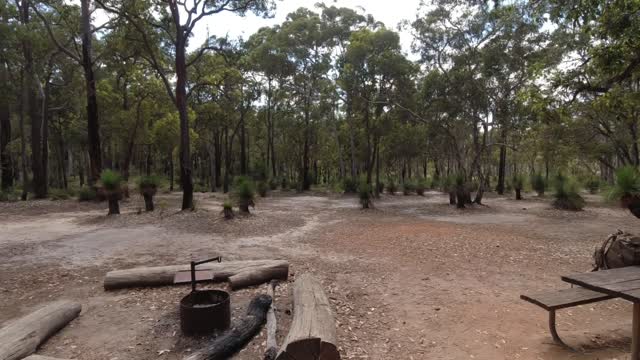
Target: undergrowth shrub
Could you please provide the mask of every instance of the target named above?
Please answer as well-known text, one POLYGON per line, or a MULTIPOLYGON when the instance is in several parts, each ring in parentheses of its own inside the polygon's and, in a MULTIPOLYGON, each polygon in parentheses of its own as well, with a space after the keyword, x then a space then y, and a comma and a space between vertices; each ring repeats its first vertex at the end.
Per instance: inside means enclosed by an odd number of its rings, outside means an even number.
POLYGON ((544 178, 540 173, 537 173, 532 176, 531 181, 531 185, 533 189, 538 195, 539 196, 543 196, 545 192, 546 186, 546 182, 544 178))
POLYGON ((77 194, 78 201, 84 202, 97 200, 97 195, 96 190, 92 188, 87 186, 82 186, 78 191, 78 196, 77 194))
POLYGON ((395 195, 395 194, 397 190, 397 186, 393 180, 389 180, 389 182, 387 186, 387 192, 391 195, 395 195))
POLYGON ((354 193, 358 192, 358 184, 355 178, 347 177, 343 180, 343 189, 344 193, 354 193))

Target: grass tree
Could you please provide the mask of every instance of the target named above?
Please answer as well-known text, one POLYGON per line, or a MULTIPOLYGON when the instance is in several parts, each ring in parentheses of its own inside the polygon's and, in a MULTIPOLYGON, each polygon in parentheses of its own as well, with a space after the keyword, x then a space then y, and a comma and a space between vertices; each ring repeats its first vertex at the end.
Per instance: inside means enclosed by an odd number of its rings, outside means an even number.
POLYGON ((358 187, 359 199, 363 209, 367 209, 371 208, 373 204, 372 195, 372 189, 370 185, 363 181, 358 187))
POLYGON ((539 196, 544 196, 545 191, 546 187, 546 183, 544 177, 539 173, 532 175, 531 181, 531 185, 534 190, 538 195, 539 196))
POLYGON ((255 207, 255 192, 254 185, 252 180, 246 177, 238 177, 235 181, 234 192, 234 196, 241 213, 250 213, 249 207, 255 207))
POLYGON ((265 181, 259 181, 257 184, 257 188, 258 194, 262 197, 266 197, 268 194, 269 188, 269 184, 265 181))
POLYGON ((421 179, 416 182, 415 189, 416 193, 420 196, 424 196, 424 193, 425 191, 428 187, 427 181, 425 179, 421 179))
POLYGON ((616 181, 609 194, 610 199, 619 201, 621 205, 629 210, 636 217, 640 218, 640 173, 636 167, 630 166, 626 166, 617 170, 616 175, 616 181))
POLYGON ((225 201, 222 205, 222 213, 225 219, 230 220, 228 219, 232 219, 236 216, 235 215, 233 211, 233 206, 231 202, 229 201, 225 201))
POLYGON ((587 190, 588 190, 590 194, 597 194, 600 188, 600 180, 596 177, 591 177, 585 181, 585 186, 587 190))
POLYGON ((395 194, 397 190, 397 186, 393 180, 389 180, 389 182, 387 186, 387 192, 391 195, 395 195, 395 194))
POLYGON ((416 188, 415 184, 410 180, 407 180, 403 185, 403 191, 404 195, 411 195, 414 191, 415 193, 416 188))
POLYGON ((105 195, 108 201, 109 206, 109 210, 108 215, 120 214, 119 201, 122 197, 122 178, 120 174, 112 170, 106 170, 102 172, 102 173, 100 178, 105 195))
POLYGON ((467 188, 464 175, 460 174, 455 175, 454 183, 455 195, 457 208, 462 209, 460 208, 465 208, 465 203, 467 202, 468 194, 467 188))
POLYGON ((555 189, 553 205, 557 209, 578 211, 584 209, 585 201, 579 194, 579 189, 577 183, 574 181, 561 174, 558 174, 555 179, 555 189))
POLYGON ((145 204, 145 211, 154 211, 154 205, 153 198, 156 194, 159 186, 160 180, 157 176, 149 175, 151 176, 143 176, 139 179, 138 184, 138 188, 140 193, 143 197, 145 204))
POLYGON ((514 188, 516 196, 516 200, 522 200, 522 193, 521 195, 524 185, 524 179, 522 175, 517 174, 513 176, 512 183, 512 187, 514 188))

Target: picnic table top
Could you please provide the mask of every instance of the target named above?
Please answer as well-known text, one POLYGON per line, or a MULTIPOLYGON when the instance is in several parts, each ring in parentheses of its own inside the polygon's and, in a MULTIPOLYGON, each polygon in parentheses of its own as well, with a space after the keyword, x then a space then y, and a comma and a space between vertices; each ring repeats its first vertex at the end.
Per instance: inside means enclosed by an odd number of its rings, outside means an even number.
POLYGON ((630 266, 621 268, 569 275, 560 277, 562 280, 572 284, 578 285, 591 290, 601 292, 613 296, 622 298, 634 302, 640 302, 640 266, 630 266))

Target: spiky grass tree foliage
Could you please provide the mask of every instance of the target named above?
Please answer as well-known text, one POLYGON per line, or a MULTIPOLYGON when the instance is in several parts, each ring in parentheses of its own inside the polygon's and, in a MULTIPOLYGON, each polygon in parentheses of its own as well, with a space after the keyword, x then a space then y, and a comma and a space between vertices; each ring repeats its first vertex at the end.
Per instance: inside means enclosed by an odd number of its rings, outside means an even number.
POLYGON ((577 211, 582 210, 585 204, 584 199, 579 194, 579 189, 575 181, 572 180, 561 174, 558 174, 555 179, 555 183, 554 185, 555 189, 553 206, 558 209, 577 211))
POLYGON ((363 209, 368 209, 373 206, 372 193, 372 189, 370 185, 365 182, 361 182, 358 187, 358 192, 360 201, 360 205, 361 203, 363 209))
POLYGON ((421 179, 416 182, 415 189, 416 193, 420 196, 424 196, 425 191, 428 187, 427 181, 425 179, 421 179))
POLYGON ((627 166, 617 170, 616 175, 616 181, 609 194, 610 199, 619 201, 622 206, 629 209, 634 216, 640 218, 640 173, 637 168, 631 166, 627 166))
POLYGON ((539 196, 543 196, 545 192, 546 187, 546 183, 545 179, 541 174, 537 173, 532 176, 531 181, 531 185, 534 190, 538 195, 539 196))
POLYGON ((456 178, 454 175, 450 175, 441 180, 442 191, 448 193, 449 195, 449 204, 452 205, 456 205, 456 178))
POLYGON ((268 194, 269 189, 269 185, 264 181, 260 181, 257 183, 257 187, 258 193, 261 197, 266 197, 268 194))
POLYGON ((389 180, 389 182, 387 186, 387 192, 391 195, 395 195, 395 194, 397 190, 397 186, 393 180, 389 180))
POLYGON ((97 198, 97 194, 94 188, 88 187, 83 186, 78 192, 78 201, 83 202, 91 201, 95 201, 97 198))
POLYGON ((229 201, 225 201, 222 205, 222 213, 225 219, 230 220, 228 219, 233 219, 235 215, 233 211, 233 206, 231 202, 229 201))
POLYGON ((588 190, 590 194, 597 194, 600 188, 601 184, 599 179, 595 177, 591 177, 585 181, 585 186, 587 190, 588 190))
POLYGON ((521 193, 523 189, 524 185, 524 177, 521 175, 517 174, 513 176, 512 181, 512 185, 515 191, 516 196, 516 200, 522 200, 522 196, 521 193))
POLYGON ((106 170, 102 173, 100 178, 104 192, 109 204, 109 211, 108 215, 120 214, 119 205, 119 201, 122 197, 122 178, 120 174, 112 170, 106 170))
POLYGON ((151 174, 150 176, 143 176, 139 178, 138 183, 138 189, 140 193, 143 197, 145 204, 145 210, 149 212, 150 211, 154 211, 154 204, 153 199, 156 194, 160 184, 160 178, 151 174))
POLYGON ((416 187, 414 183, 412 181, 408 180, 403 184, 403 191, 404 195, 410 195, 414 192, 415 192, 416 187))
POLYGON ((343 180, 343 189, 344 193, 353 194, 357 193, 358 191, 358 184, 355 178, 348 177, 343 180))
POLYGON ((234 196, 241 213, 250 213, 249 207, 255 207, 255 191, 253 182, 251 179, 241 176, 243 177, 237 177, 234 182, 234 196))
POLYGON ((278 186, 278 181, 276 179, 272 178, 269 181, 269 186, 270 190, 277 190, 278 186))

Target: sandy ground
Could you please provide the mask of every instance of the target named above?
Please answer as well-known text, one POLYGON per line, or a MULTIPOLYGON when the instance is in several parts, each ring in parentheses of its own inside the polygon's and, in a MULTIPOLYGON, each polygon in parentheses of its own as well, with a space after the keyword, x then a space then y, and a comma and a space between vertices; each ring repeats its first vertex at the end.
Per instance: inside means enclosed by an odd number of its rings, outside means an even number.
MULTIPOLYGON (((322 281, 336 312, 340 351, 345 359, 628 359, 631 304, 617 299, 558 312, 558 329, 567 342, 582 350, 568 351, 553 344, 547 331, 547 312, 518 298, 523 293, 569 286, 561 282, 560 275, 590 270, 593 248, 618 228, 640 233, 640 222, 623 210, 606 205, 596 196, 589 196, 585 212, 566 212, 550 209, 549 200, 530 197, 522 201, 493 197, 484 200, 488 206, 457 210, 447 205, 448 198, 436 192, 424 196, 383 196, 374 210, 360 211, 356 198, 316 193, 302 195, 275 192, 270 198, 260 199, 252 215, 225 222, 219 213, 222 195, 197 194, 196 212, 177 212, 180 193, 158 195, 158 210, 152 214, 138 213, 144 203, 137 197, 123 203, 121 216, 106 217, 106 204, 89 204, 72 201, 32 201, 25 203, 0 203, 0 323, 21 315, 48 301, 63 298, 79 300, 83 306, 81 316, 47 342, 39 352, 44 355, 75 359, 179 359, 208 342, 207 338, 191 339, 180 336, 177 303, 190 290, 184 286, 105 292, 102 288, 103 275, 110 270, 138 266, 176 264, 221 254, 225 260, 277 258, 290 260, 292 279, 301 272, 314 272, 322 281)), ((290 283, 279 286, 275 300, 278 305, 279 337, 284 338, 291 316, 290 283)), ((232 293, 233 318, 242 315, 251 296, 264 291, 264 286, 232 293)), ((263 331, 235 359, 258 359, 263 355, 265 338, 263 331)))

